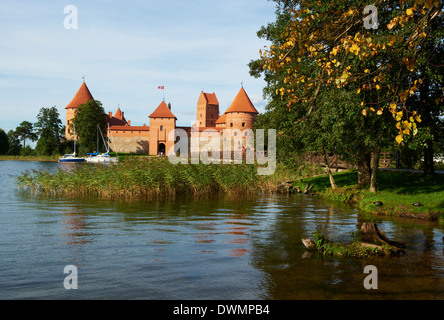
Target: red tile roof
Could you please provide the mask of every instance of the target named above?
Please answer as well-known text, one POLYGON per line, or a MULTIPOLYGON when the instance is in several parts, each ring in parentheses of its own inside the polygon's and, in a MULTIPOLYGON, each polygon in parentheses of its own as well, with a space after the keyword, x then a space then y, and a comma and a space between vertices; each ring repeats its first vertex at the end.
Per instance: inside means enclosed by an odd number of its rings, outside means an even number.
POLYGON ((83 82, 76 94, 72 100, 65 108, 66 109, 73 108, 77 108, 79 105, 84 104, 91 100, 95 100, 94 99, 88 88, 84 82, 83 82))
POLYGON ((126 120, 125 120, 123 112, 120 109, 119 107, 113 117, 126 122, 126 120))
POLYGON ((114 126, 110 126, 110 130, 119 131, 149 131, 150 129, 150 127, 148 126, 126 126, 112 125, 114 126))
POLYGON ((219 104, 218 100, 214 92, 212 94, 208 93, 204 93, 203 90, 201 94, 203 94, 205 98, 207 103, 210 105, 214 105, 218 106, 219 104))
POLYGON ((209 132, 217 132, 224 129, 224 128, 211 127, 193 127, 192 129, 191 127, 191 132, 197 132, 197 128, 198 128, 199 133, 200 132, 204 131, 209 132))
POLYGON ((124 116, 124 114, 119 107, 113 117, 111 112, 105 115, 106 122, 109 123, 110 126, 128 126, 128 122, 126 120, 124 116))
POLYGON ((175 118, 177 121, 177 119, 175 116, 168 107, 164 100, 162 102, 150 116, 149 114, 149 118, 175 118))
POLYGON ((243 87, 242 87, 235 98, 231 105, 226 111, 225 113, 236 112, 240 112, 253 113, 258 114, 258 112, 252 103, 248 96, 243 87))
POLYGON ((226 113, 225 113, 221 115, 216 122, 216 124, 222 124, 226 123, 226 113))

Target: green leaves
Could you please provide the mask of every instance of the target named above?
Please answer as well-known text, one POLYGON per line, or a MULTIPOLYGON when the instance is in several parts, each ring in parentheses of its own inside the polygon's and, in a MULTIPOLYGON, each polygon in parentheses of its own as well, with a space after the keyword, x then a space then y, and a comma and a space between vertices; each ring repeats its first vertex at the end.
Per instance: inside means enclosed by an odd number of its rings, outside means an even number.
POLYGON ((61 136, 60 131, 62 125, 57 108, 55 106, 50 108, 41 108, 39 113, 37 116, 37 121, 34 126, 39 137, 36 147, 36 151, 41 155, 51 155, 59 153, 59 148, 61 141, 61 136))
MULTIPOLYGON (((76 134, 79 138, 80 149, 86 153, 95 151, 99 152, 97 142, 98 133, 97 130, 98 125, 104 137, 106 134, 106 127, 105 112, 100 101, 89 100, 86 104, 81 105, 76 109, 73 123, 75 124, 76 134)), ((99 147, 100 149, 103 145, 101 138, 99 138, 99 147)))

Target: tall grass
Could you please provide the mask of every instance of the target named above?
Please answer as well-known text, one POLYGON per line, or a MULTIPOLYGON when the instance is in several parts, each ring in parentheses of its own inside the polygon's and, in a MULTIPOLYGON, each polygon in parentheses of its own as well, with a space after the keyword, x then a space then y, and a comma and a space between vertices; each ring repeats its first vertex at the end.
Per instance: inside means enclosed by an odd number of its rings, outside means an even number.
POLYGON ((173 198, 179 195, 189 195, 197 197, 221 193, 228 194, 250 194, 259 192, 275 190, 279 182, 296 178, 279 165, 274 175, 268 176, 258 176, 256 165, 238 164, 179 164, 173 165, 165 158, 140 159, 136 158, 116 164, 102 165, 81 164, 69 171, 60 169, 54 172, 44 171, 36 171, 26 172, 18 177, 18 187, 23 190, 28 190, 35 194, 45 194, 78 197, 94 197, 114 199, 157 198, 173 198))
POLYGON ((0 157, 0 161, 49 161, 53 162, 57 161, 60 157, 59 155, 47 156, 41 156, 31 155, 27 156, 15 155, 1 155, 0 157))

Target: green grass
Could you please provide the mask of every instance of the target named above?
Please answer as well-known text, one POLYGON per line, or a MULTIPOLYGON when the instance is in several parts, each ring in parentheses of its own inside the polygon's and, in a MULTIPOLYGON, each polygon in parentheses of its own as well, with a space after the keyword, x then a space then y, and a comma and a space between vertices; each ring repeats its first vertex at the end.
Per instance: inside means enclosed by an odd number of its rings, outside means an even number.
POLYGON ((440 219, 440 222, 444 222, 444 175, 426 176, 419 173, 380 171, 378 175, 377 193, 370 193, 367 188, 361 189, 357 187, 357 172, 354 171, 333 174, 338 188, 335 190, 331 190, 329 180, 327 176, 321 176, 313 178, 304 179, 296 184, 303 188, 308 183, 313 186, 313 191, 329 199, 345 202, 356 203, 359 208, 366 212, 374 213, 382 215, 390 215, 429 220, 433 220, 440 219), (378 208, 372 203, 376 201, 382 201, 384 205, 378 208), (424 205, 420 207, 412 206, 414 202, 420 202, 424 205))
POLYGON ((371 248, 367 246, 362 246, 360 243, 360 234, 355 232, 354 236, 354 240, 351 242, 346 244, 338 242, 333 242, 329 240, 317 232, 313 233, 314 238, 313 245, 315 250, 324 255, 330 255, 348 257, 357 257, 362 258, 377 255, 391 255, 390 251, 391 247, 388 245, 384 245, 379 248, 371 248))

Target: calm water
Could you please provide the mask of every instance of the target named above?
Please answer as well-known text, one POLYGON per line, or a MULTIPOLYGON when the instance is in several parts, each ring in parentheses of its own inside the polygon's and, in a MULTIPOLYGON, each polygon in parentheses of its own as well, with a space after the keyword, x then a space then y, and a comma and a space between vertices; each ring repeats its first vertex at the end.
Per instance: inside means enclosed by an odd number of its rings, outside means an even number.
POLYGON ((93 200, 47 199, 27 196, 16 189, 16 176, 25 170, 45 168, 52 169, 60 165, 56 163, 0 161, 0 299, 440 299, 444 298, 444 229, 435 224, 414 225, 406 221, 362 216, 356 209, 299 195, 289 197, 272 195, 246 200, 222 198, 199 202, 184 199, 173 201, 123 203, 93 200), (308 255, 300 240, 311 236, 315 229, 334 240, 347 242, 352 240, 352 232, 357 231, 357 224, 370 219, 376 222, 390 239, 407 242, 407 255, 395 258, 370 258, 366 259, 322 257, 315 255, 308 255), (362 272, 367 264, 378 267, 378 290, 366 290, 362 284, 366 275, 362 272), (78 269, 78 290, 66 290, 62 284, 66 276, 63 272, 66 265, 75 265, 78 269))

